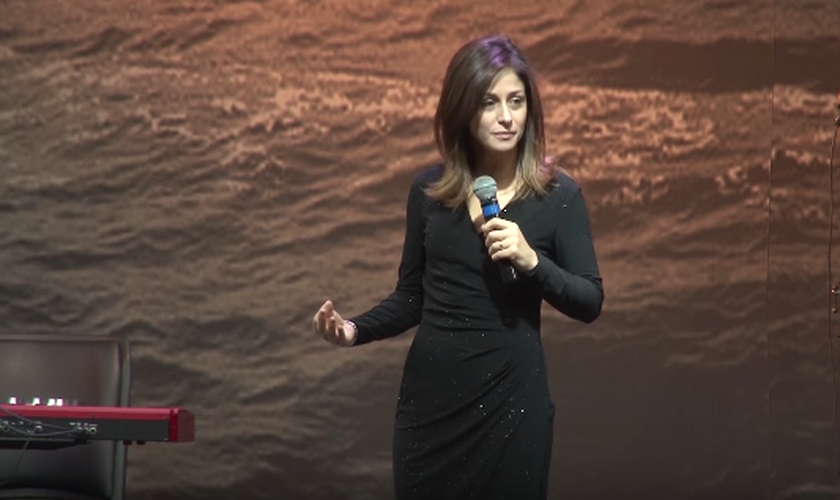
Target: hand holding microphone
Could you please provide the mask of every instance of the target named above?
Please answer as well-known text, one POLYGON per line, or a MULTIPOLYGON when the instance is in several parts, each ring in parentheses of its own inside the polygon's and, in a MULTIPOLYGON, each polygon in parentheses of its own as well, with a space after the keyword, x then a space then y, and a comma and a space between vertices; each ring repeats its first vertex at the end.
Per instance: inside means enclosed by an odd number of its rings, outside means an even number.
POLYGON ((481 230, 485 237, 485 243, 492 260, 498 262, 503 282, 512 283, 518 279, 518 271, 526 272, 532 270, 538 263, 537 254, 530 246, 516 223, 499 217, 500 211, 497 199, 497 186, 495 180, 488 176, 480 176, 473 182, 473 191, 481 204, 482 214, 486 222, 482 225, 481 230))

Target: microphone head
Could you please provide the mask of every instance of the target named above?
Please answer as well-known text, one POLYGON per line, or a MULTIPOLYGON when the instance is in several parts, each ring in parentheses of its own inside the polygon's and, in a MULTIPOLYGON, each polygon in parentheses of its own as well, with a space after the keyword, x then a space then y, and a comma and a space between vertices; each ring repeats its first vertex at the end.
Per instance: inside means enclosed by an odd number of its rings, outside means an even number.
POLYGON ((495 180, 489 176, 481 176, 476 178, 472 186, 473 192, 481 203, 485 203, 496 198, 497 190, 497 185, 495 180))

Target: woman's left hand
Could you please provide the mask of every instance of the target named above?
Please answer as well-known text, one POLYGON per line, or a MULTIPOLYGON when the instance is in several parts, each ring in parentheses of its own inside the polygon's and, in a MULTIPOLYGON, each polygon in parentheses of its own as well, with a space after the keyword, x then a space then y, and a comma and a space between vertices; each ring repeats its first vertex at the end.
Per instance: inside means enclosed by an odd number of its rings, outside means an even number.
POLYGON ((514 222, 496 217, 482 224, 481 230, 485 237, 485 243, 492 260, 509 259, 517 271, 528 272, 535 268, 538 263, 537 253, 532 249, 523 235, 518 225, 514 222))

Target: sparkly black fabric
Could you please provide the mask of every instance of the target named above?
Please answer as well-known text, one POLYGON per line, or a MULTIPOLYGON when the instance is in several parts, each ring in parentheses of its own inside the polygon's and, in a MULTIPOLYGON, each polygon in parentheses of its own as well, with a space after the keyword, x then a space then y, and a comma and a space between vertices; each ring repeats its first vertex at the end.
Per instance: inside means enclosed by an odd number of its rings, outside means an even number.
POLYGON ((540 334, 540 311, 542 299, 569 317, 588 322, 598 317, 604 296, 592 241, 588 213, 579 186, 569 177, 560 173, 550 194, 514 201, 503 210, 501 217, 516 222, 539 258, 539 266, 513 284, 503 284, 496 264, 489 257, 481 235, 475 231, 466 208, 451 210, 424 195, 423 188, 441 176, 441 166, 421 172, 413 182, 407 204, 407 226, 398 283, 394 292, 376 307, 354 318, 359 334, 356 345, 394 336, 420 324, 407 357, 397 409, 393 449, 395 492, 397 500, 495 499, 528 500, 545 499, 551 447, 554 406, 550 398, 540 334))

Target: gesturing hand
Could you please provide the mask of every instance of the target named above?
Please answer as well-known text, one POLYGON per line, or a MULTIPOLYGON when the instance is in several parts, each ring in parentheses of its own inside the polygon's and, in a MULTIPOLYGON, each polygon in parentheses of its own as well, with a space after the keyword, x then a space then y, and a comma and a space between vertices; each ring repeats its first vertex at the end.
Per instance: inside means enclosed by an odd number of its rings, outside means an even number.
POLYGON ((530 272, 538 263, 538 258, 536 253, 530 246, 516 223, 511 221, 496 217, 484 223, 480 228, 485 237, 485 243, 492 260, 508 259, 516 269, 522 272, 530 272))
POLYGON ((330 343, 342 346, 351 346, 355 341, 357 332, 351 323, 345 322, 341 316, 335 311, 333 303, 328 299, 313 317, 312 323, 312 327, 315 332, 330 343))

